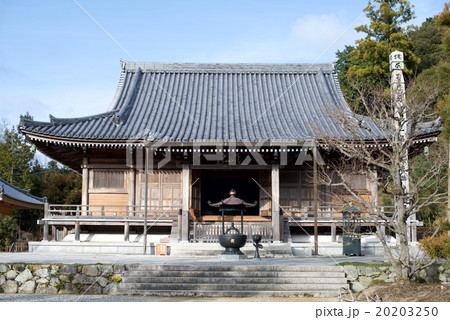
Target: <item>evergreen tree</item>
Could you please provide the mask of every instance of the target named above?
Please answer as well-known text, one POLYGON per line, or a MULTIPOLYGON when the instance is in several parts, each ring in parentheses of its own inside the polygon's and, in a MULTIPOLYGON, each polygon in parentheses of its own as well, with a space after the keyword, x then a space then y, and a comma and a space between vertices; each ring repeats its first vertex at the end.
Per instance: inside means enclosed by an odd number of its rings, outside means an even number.
MULTIPOLYGON (((447 76, 445 79, 449 79, 450 61, 449 63, 450 57, 450 3, 445 3, 443 11, 435 17, 437 24, 441 26, 444 30, 444 33, 442 41, 442 47, 447 60, 445 63, 447 70, 443 70, 440 67, 441 73, 447 76)), ((447 91, 443 94, 442 98, 438 101, 438 105, 443 123, 443 134, 445 139, 450 139, 450 81, 447 81, 447 91)))
POLYGON ((354 111, 358 113, 359 103, 357 99, 356 100, 357 95, 355 90, 353 86, 347 81, 347 73, 350 66, 350 54, 356 48, 352 46, 345 46, 344 50, 340 51, 337 51, 336 55, 338 59, 335 64, 335 68, 340 86, 342 92, 347 102, 354 111))
POLYGON ((404 73, 412 75, 420 61, 412 52, 413 46, 408 34, 412 27, 403 28, 402 26, 413 18, 413 12, 409 1, 403 0, 372 0, 364 10, 370 21, 370 25, 364 25, 354 28, 359 32, 366 33, 366 38, 357 41, 357 45, 355 50, 351 52, 351 66, 347 72, 347 76, 369 81, 373 84, 379 84, 381 80, 387 87, 390 76, 389 65, 389 57, 390 53, 396 50, 403 51, 405 58, 405 66, 404 73))
MULTIPOLYGON (((356 48, 352 50, 348 47, 342 52, 338 51, 338 63, 343 63, 348 65, 348 67, 342 67, 338 74, 343 92, 346 98, 351 105, 356 106, 352 101, 357 94, 355 89, 350 89, 356 86, 363 90, 367 87, 375 87, 388 88, 390 76, 389 65, 389 56, 392 51, 398 50, 403 52, 405 57, 405 67, 404 72, 408 75, 413 75, 420 61, 413 52, 413 45, 408 34, 413 29, 410 26, 405 28, 402 26, 414 17, 411 4, 406 0, 374 0, 369 2, 364 11, 371 22, 367 25, 362 25, 355 28, 358 32, 366 33, 366 37, 360 40, 356 41, 356 48), (346 70, 345 75, 342 72, 346 70)), ((367 98, 366 105, 370 105, 371 96, 367 94, 362 94, 367 98)), ((355 103, 361 106, 361 101, 355 103)))
POLYGON ((423 71, 436 65, 442 60, 446 58, 442 46, 442 42, 444 34, 444 29, 438 26, 434 18, 428 18, 419 28, 411 33, 411 38, 414 48, 413 53, 422 60, 418 66, 417 73, 419 74, 423 71))
POLYGON ((5 180, 14 185, 24 189, 30 189, 33 183, 32 182, 31 167, 35 152, 33 151, 31 146, 25 142, 23 138, 15 128, 10 129, 6 128, 3 133, 3 136, 0 142, 0 177, 5 180))

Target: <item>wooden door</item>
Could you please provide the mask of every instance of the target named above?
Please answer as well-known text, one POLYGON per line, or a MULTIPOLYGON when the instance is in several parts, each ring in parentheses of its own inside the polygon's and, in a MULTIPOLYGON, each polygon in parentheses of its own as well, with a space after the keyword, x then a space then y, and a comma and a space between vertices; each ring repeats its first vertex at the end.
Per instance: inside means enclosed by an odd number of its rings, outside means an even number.
MULTIPOLYGON (((162 170, 160 171, 153 171, 148 174, 148 203, 149 209, 157 211, 166 210, 174 211, 181 209, 181 171, 177 170, 162 170)), ((144 173, 139 173, 139 205, 143 208, 145 204, 145 177, 144 173)))

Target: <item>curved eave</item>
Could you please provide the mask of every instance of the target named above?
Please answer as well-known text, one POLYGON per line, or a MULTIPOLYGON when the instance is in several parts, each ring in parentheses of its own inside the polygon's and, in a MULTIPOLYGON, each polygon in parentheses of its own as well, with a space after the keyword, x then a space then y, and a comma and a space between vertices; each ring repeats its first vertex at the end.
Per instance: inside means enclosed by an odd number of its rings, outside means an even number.
MULTIPOLYGON (((142 140, 95 140, 91 139, 87 140, 79 139, 74 139, 63 137, 56 137, 33 133, 23 130, 30 142, 37 141, 47 143, 51 143, 57 145, 71 147, 105 148, 145 147, 146 143, 142 140)), ((164 143, 161 147, 171 146, 184 147, 206 146, 209 145, 214 146, 222 142, 225 146, 232 143, 238 146, 242 146, 246 147, 248 143, 256 143, 260 141, 228 141, 206 140, 201 140, 199 141, 186 141, 182 142, 178 141, 161 141, 164 143)), ((285 141, 269 140, 260 145, 261 147, 274 146, 302 146, 307 142, 312 142, 310 141, 305 141, 289 140, 285 141)), ((419 136, 414 140, 414 144, 431 142, 435 142, 440 132, 434 132, 428 134, 419 136)), ((379 145, 383 147, 389 147, 389 142, 381 140, 376 142, 369 140, 367 140, 365 144, 358 144, 362 147, 375 147, 379 145)), ((326 144, 318 142, 318 147, 326 147, 326 144)), ((349 140, 347 141, 343 140, 343 143, 354 143, 349 140)), ((157 143, 160 141, 151 141, 150 143, 157 143)))
POLYGON ((35 141, 50 143, 57 145, 72 147, 78 147, 101 148, 125 148, 130 145, 137 146, 144 146, 144 143, 139 141, 130 142, 129 140, 102 140, 88 139, 90 140, 71 138, 63 137, 51 136, 40 134, 25 130, 21 130, 26 136, 28 140, 32 142, 35 141))
POLYGON ((0 194, 0 202, 4 202, 7 203, 13 207, 13 209, 41 209, 45 208, 43 203, 41 204, 33 203, 21 200, 18 200, 9 196, 0 194))

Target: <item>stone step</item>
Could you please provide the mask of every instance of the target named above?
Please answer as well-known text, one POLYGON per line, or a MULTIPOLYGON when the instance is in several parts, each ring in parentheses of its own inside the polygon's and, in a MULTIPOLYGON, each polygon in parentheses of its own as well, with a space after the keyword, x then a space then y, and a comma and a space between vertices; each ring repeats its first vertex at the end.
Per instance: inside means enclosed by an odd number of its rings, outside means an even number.
POLYGON ((337 291, 343 287, 347 287, 347 284, 274 284, 270 283, 262 284, 247 284, 235 283, 231 284, 215 283, 204 283, 200 284, 196 283, 121 283, 120 288, 126 290, 160 290, 183 291, 252 291, 256 292, 263 291, 327 291, 337 291))
POLYGON ((288 272, 343 272, 343 267, 337 266, 324 266, 304 265, 300 266, 298 265, 293 266, 261 265, 189 265, 146 265, 137 264, 133 265, 126 265, 126 271, 159 271, 157 270, 166 271, 217 271, 221 272, 228 271, 240 271, 248 272, 246 271, 288 272))
POLYGON ((302 266, 242 265, 224 265, 220 264, 188 265, 167 264, 159 265, 144 265, 136 264, 127 266, 119 290, 120 294, 179 296, 232 296, 236 297, 243 296, 336 296, 340 288, 348 288, 344 270, 338 266, 302 266))
POLYGON ((314 272, 312 271, 308 272, 282 271, 278 272, 262 271, 196 271, 193 270, 189 271, 180 271, 176 270, 164 271, 136 271, 125 271, 125 277, 146 277, 150 278, 159 277, 201 277, 224 278, 264 278, 268 279, 285 278, 323 278, 327 277, 336 278, 345 278, 345 272, 314 272))
POLYGON ((243 277, 239 278, 221 277, 220 278, 214 277, 143 277, 127 276, 123 279, 122 283, 191 283, 206 284, 210 283, 231 284, 267 284, 269 278, 271 284, 339 284, 344 285, 348 283, 345 277, 334 278, 313 278, 309 277, 291 278, 280 278, 272 277, 274 278, 260 277, 243 277))
MULTIPOLYGON (((223 252, 224 248, 217 243, 204 243, 200 242, 198 243, 171 243, 172 246, 171 251, 171 256, 181 256, 179 257, 188 256, 203 256, 208 257, 217 256, 223 252)), ((282 243, 278 244, 268 243, 262 243, 263 248, 260 252, 261 257, 288 257, 292 256, 292 251, 290 243, 282 243)), ((253 257, 255 253, 255 248, 251 242, 247 242, 245 246, 240 249, 243 253, 249 257, 253 257)))
POLYGON ((300 290, 284 291, 213 291, 192 291, 180 290, 176 291, 168 290, 134 290, 130 289, 124 290, 120 289, 120 294, 129 295, 156 296, 180 296, 191 297, 195 296, 202 297, 338 297, 338 291, 314 291, 310 290, 304 291, 300 290))

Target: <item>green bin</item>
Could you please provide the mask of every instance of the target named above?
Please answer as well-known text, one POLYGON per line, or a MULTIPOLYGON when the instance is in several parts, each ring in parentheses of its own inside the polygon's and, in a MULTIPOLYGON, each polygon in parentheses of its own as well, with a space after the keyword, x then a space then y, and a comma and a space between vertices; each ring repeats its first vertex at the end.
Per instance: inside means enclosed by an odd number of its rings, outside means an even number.
POLYGON ((342 226, 343 234, 343 255, 350 256, 361 256, 361 213, 357 208, 353 207, 347 207, 342 211, 343 219, 343 228, 342 226))

